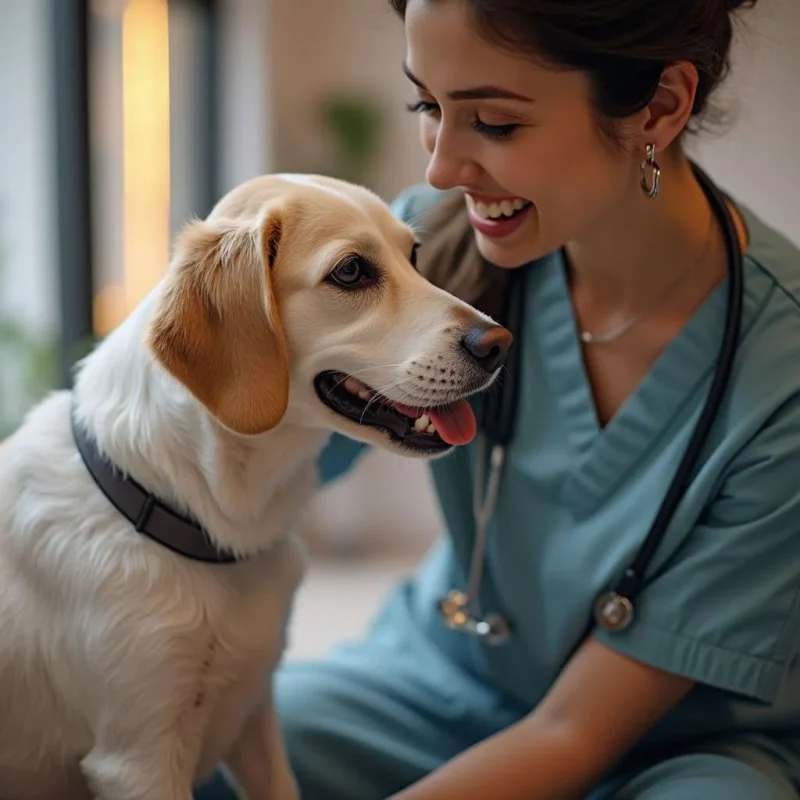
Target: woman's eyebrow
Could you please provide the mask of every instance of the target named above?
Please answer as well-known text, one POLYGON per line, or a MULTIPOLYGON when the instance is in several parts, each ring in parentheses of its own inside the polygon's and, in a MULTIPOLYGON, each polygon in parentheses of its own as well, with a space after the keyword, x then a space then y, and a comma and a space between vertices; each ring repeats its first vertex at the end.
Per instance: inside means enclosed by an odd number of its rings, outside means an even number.
MULTIPOLYGON (((530 98, 500 87, 489 85, 483 85, 466 89, 455 90, 448 93, 448 98, 455 101, 460 100, 503 99, 515 100, 530 103, 535 102, 530 98)), ((405 63, 403 63, 403 71, 410 81, 424 91, 428 91, 424 84, 413 74, 405 63)))

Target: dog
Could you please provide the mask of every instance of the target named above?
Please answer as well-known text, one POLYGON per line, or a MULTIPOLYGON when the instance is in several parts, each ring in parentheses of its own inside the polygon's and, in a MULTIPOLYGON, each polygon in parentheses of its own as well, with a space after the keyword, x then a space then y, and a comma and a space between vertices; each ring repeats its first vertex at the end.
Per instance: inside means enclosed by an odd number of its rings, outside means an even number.
POLYGON ((427 281, 414 269, 415 233, 367 188, 321 176, 284 174, 255 177, 226 194, 205 219, 190 220, 176 237, 164 277, 142 303, 77 365, 73 389, 53 392, 32 409, 0 451, 0 799, 5 800, 191 800, 193 784, 223 764, 242 796, 252 800, 290 800, 298 795, 272 702, 271 677, 285 649, 293 596, 304 575, 304 555, 292 526, 317 485, 317 458, 333 432, 410 457, 439 458, 475 436, 475 417, 466 398, 491 386, 511 343, 510 333, 480 312, 427 281), (181 526, 188 555, 147 528, 156 512, 165 526, 181 526), (146 497, 140 511, 126 513, 121 491, 146 497))

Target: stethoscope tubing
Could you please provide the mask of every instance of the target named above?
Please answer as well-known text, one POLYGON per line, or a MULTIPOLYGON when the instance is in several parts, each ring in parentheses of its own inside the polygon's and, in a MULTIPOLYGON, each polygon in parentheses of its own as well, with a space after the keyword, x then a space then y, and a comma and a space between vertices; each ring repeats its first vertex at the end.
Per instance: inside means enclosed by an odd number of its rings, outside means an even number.
POLYGON ((689 442, 647 535, 630 565, 612 591, 616 596, 626 599, 631 606, 643 585, 647 568, 651 563, 688 488, 726 394, 737 352, 743 305, 744 285, 744 265, 737 231, 725 197, 701 169, 693 167, 721 225, 728 267, 728 293, 726 319, 714 376, 704 405, 689 442))

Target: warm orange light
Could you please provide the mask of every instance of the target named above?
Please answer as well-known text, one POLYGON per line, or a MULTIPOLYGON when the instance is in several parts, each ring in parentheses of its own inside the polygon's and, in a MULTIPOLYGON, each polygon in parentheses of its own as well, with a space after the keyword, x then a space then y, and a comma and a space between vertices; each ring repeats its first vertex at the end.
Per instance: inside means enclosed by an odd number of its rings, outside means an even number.
POLYGON ((170 92, 168 8, 166 0, 127 0, 122 21, 123 145, 124 173, 123 221, 124 251, 123 262, 124 306, 126 315, 146 296, 164 272, 169 257, 170 243, 170 92))
POLYGON ((96 336, 105 337, 124 320, 128 313, 125 285, 111 284, 98 289, 95 293, 93 300, 93 329, 96 336))

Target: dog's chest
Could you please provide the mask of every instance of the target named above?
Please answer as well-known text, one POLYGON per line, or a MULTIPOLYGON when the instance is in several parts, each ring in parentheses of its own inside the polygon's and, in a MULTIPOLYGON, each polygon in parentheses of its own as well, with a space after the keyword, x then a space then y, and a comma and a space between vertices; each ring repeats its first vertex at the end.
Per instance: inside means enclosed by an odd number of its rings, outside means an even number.
POLYGON ((272 675, 285 650, 287 629, 294 595, 303 571, 303 561, 300 549, 294 540, 287 540, 263 568, 242 576, 238 603, 217 616, 212 610, 209 616, 208 638, 203 647, 200 677, 191 699, 193 723, 203 731, 200 749, 200 773, 208 772, 230 746, 248 716, 268 690, 272 675))

